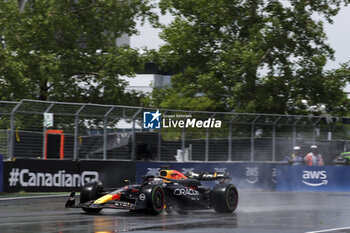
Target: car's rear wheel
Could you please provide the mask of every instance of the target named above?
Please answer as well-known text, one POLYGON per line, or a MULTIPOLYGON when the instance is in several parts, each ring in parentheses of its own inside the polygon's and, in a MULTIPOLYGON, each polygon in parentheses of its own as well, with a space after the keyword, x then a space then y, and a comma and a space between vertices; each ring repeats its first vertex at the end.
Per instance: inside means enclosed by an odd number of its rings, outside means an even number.
POLYGON ((155 185, 146 185, 142 188, 141 193, 145 194, 146 205, 146 209, 145 211, 147 214, 156 215, 160 214, 163 211, 165 203, 165 197, 163 189, 159 186, 155 185))
POLYGON ((237 207, 238 203, 238 192, 235 186, 231 184, 219 184, 214 187, 214 188, 211 193, 211 200, 212 206, 215 210, 217 212, 230 213, 234 211, 237 207))
MULTIPOLYGON (((95 180, 97 181, 90 182, 84 185, 81 190, 80 195, 80 203, 85 203, 90 201, 95 200, 99 198, 104 194, 102 194, 104 191, 103 184, 99 181, 95 180)), ((83 210, 88 213, 97 213, 101 211, 103 209, 101 208, 92 208, 82 207, 83 210)))

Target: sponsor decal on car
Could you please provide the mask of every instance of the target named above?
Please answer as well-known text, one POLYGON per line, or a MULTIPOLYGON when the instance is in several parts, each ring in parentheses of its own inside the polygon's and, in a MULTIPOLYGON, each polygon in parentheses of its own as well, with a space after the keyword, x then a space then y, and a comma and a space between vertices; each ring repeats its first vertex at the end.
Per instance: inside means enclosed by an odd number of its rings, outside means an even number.
POLYGON ((139 196, 139 198, 142 202, 143 201, 146 199, 146 195, 143 193, 142 192, 139 196))
POLYGON ((174 195, 180 196, 184 196, 188 195, 193 196, 199 195, 199 192, 197 190, 185 188, 176 188, 174 191, 174 195))
POLYGON ((133 204, 126 202, 117 202, 113 205, 120 207, 133 207, 133 204))
POLYGON ((303 171, 302 178, 302 183, 304 183, 306 185, 315 187, 319 186, 326 185, 328 184, 327 173, 325 170, 321 171, 309 171, 305 170, 307 171, 303 171))

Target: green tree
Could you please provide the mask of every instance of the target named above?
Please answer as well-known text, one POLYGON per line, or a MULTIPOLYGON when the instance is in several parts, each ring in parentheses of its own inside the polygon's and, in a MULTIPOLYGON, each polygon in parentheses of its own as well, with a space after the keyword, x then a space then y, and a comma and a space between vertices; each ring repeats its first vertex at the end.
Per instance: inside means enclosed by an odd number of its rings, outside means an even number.
POLYGON ((140 104, 140 95, 136 93, 124 93, 126 82, 120 79, 120 75, 131 76, 144 67, 145 57, 141 56, 138 51, 126 46, 116 47, 116 40, 123 34, 132 35, 136 33, 136 20, 154 19, 156 17, 150 13, 151 6, 148 1, 140 0, 117 1, 113 0, 94 1, 90 0, 81 0, 77 1, 63 0, 28 1, 21 13, 17 0, 8 1, 0 1, 0 34, 1 38, 0 51, 0 100, 18 100, 24 98, 46 100, 87 102, 115 104, 140 104))
POLYGON ((255 112, 301 114, 312 111, 311 106, 316 106, 313 111, 320 111, 321 107, 329 113, 342 113, 348 108, 348 102, 342 89, 349 79, 349 71, 347 63, 338 70, 325 71, 324 68, 328 59, 333 59, 334 52, 328 44, 321 18, 332 23, 332 17, 336 15, 343 4, 348 4, 349 0, 324 0, 320 1, 298 0, 283 1, 279 0, 214 0, 210 1, 202 0, 160 0, 160 6, 163 12, 170 12, 175 18, 170 24, 162 27, 161 37, 166 43, 160 48, 157 62, 165 69, 171 70, 176 73, 173 77, 173 86, 165 90, 156 90, 152 99, 154 105, 174 108, 181 107, 182 102, 201 102, 206 99, 210 100, 208 107, 218 110, 234 110, 240 112, 255 112), (177 101, 172 101, 175 94, 177 101))

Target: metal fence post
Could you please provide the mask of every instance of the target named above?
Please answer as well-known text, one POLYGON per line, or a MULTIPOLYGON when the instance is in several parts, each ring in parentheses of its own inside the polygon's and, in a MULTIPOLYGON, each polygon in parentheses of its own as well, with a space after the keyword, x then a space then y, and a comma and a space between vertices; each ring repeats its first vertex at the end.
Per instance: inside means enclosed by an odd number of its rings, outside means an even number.
POLYGON ((182 155, 184 158, 185 143, 185 127, 183 127, 182 130, 181 145, 182 155))
MULTIPOLYGON (((132 117, 132 141, 131 156, 131 160, 135 160, 136 154, 136 141, 135 124, 136 118, 138 114, 142 111, 142 108, 140 108, 132 117)), ((143 125, 140 127, 143 128, 143 125)))
POLYGON ((296 146, 297 134, 297 127, 296 129, 297 123, 302 119, 300 118, 296 120, 293 124, 293 147, 296 146))
POLYGON ((105 113, 104 118, 104 132, 103 149, 103 160, 106 160, 107 158, 107 131, 108 117, 111 112, 116 108, 114 107, 112 107, 105 113))
POLYGON ((255 146, 254 141, 255 133, 254 124, 252 124, 251 127, 251 148, 250 161, 253 162, 254 160, 254 151, 255 147, 254 149, 255 146))
POLYGON ((321 120, 323 118, 319 118, 315 121, 317 122, 313 122, 313 144, 316 144, 316 127, 321 120))
POLYGON ((74 152, 73 159, 74 161, 78 160, 78 146, 79 140, 78 142, 79 130, 79 116, 80 112, 84 109, 85 105, 84 105, 79 108, 79 109, 75 114, 75 124, 74 141, 74 152))
POLYGON ((272 142, 272 161, 275 162, 276 160, 276 125, 281 118, 281 116, 277 118, 273 123, 273 127, 272 142))
POLYGON ((261 116, 258 116, 252 121, 251 126, 251 151, 250 160, 252 163, 255 159, 255 123, 259 118, 261 116))
POLYGON ((229 128, 228 143, 228 161, 232 161, 232 119, 229 123, 229 128))
POLYGON ((136 144, 135 139, 136 141, 135 128, 135 118, 133 118, 132 121, 132 143, 131 147, 132 145, 131 152, 131 160, 135 160, 136 148, 136 144))
POLYGON ((10 117, 10 130, 11 128, 10 135, 10 143, 9 150, 10 148, 9 154, 9 158, 11 161, 14 157, 14 146, 15 128, 15 113, 20 106, 21 106, 22 102, 21 100, 13 109, 11 112, 10 117))
POLYGON ((160 161, 161 159, 161 127, 158 132, 158 141, 157 156, 157 160, 160 161))
MULTIPOLYGON (((161 127, 160 127, 158 132, 158 136, 157 141, 158 139, 157 155, 157 160, 160 161, 161 159, 161 127)), ((161 114, 164 115, 169 111, 166 111, 161 114)))
POLYGON ((205 149, 205 161, 208 162, 209 160, 209 126, 206 130, 206 134, 205 149))
POLYGON ((10 158, 10 150, 11 136, 11 130, 12 129, 8 128, 6 133, 7 133, 6 137, 7 135, 7 145, 6 143, 7 147, 7 157, 10 158))
MULTIPOLYGON (((209 126, 206 130, 206 137, 205 152, 205 160, 206 162, 209 161, 209 126)), ((211 115, 210 118, 211 119, 215 117, 216 113, 215 113, 211 115)))
POLYGON ((15 122, 14 116, 15 118, 14 113, 14 111, 12 111, 10 117, 10 131, 9 140, 10 144, 8 148, 9 154, 9 159, 12 160, 14 156, 13 154, 14 148, 14 120, 15 122))
POLYGON ((276 158, 276 125, 273 125, 272 140, 272 162, 275 162, 276 158))
MULTIPOLYGON (((43 138, 42 153, 42 159, 45 159, 45 154, 47 141, 45 140, 47 140, 46 137, 46 129, 47 129, 44 121, 43 123, 43 138)), ((55 104, 56 103, 52 103, 44 112, 44 114, 49 112, 51 109, 55 104)))
POLYGON ((292 137, 293 143, 293 147, 296 146, 296 125, 293 125, 293 139, 292 137))
POLYGON ((239 117, 239 115, 236 115, 230 120, 229 125, 229 136, 228 141, 229 139, 228 144, 229 144, 228 147, 229 145, 228 150, 228 161, 232 161, 232 129, 233 121, 239 117))
MULTIPOLYGON (((185 127, 182 128, 181 144, 181 155, 184 160, 185 154, 185 147, 186 139, 185 135, 186 131, 185 132, 185 127)), ((184 120, 185 123, 186 121, 188 118, 189 117, 185 117, 183 120, 184 120)), ((193 112, 189 113, 189 114, 193 114, 191 113, 193 112)))

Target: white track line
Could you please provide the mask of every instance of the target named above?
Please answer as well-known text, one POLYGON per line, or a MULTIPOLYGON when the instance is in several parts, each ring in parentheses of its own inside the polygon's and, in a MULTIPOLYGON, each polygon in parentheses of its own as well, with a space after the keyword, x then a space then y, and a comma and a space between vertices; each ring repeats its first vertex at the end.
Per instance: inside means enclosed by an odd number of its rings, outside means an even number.
POLYGON ((322 230, 316 231, 304 232, 307 233, 316 233, 329 232, 341 230, 349 230, 350 228, 350 227, 343 227, 339 228, 335 228, 322 230))
POLYGON ((40 198, 55 197, 67 197, 68 199, 69 195, 70 194, 63 194, 59 195, 51 195, 35 196, 20 197, 4 198, 0 198, 0 201, 12 200, 25 199, 31 199, 40 198))

